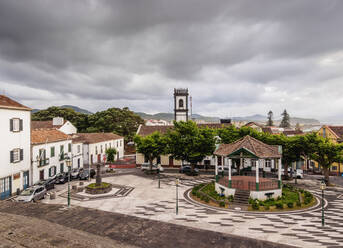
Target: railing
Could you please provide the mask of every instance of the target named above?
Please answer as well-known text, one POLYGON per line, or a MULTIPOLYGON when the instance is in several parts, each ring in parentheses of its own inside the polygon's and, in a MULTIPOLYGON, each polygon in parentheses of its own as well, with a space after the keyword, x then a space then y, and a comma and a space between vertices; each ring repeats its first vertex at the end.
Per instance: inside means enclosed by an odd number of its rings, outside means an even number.
MULTIPOLYGON (((237 189, 253 191, 257 190, 256 187, 256 183, 255 181, 241 180, 234 180, 234 178, 231 182, 231 187, 235 189, 237 189)), ((260 191, 267 190, 278 189, 278 181, 272 180, 267 180, 269 181, 261 182, 259 184, 259 189, 260 191)), ((223 178, 218 182, 222 185, 226 187, 228 187, 229 182, 227 178, 223 178)))
POLYGON ((38 167, 42 167, 48 165, 49 163, 49 158, 47 158, 39 160, 38 167))

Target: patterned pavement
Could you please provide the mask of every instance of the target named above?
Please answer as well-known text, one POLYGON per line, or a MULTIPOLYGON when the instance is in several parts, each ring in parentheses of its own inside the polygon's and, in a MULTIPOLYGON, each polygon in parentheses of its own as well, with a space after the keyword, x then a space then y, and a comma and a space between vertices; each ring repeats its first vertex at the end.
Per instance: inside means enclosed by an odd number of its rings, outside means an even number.
MULTIPOLYGON (((179 211, 187 210, 187 213, 182 216, 176 218, 177 221, 196 224, 196 223, 205 221, 211 225, 218 227, 220 231, 228 227, 235 227, 244 225, 248 226, 249 231, 265 234, 276 234, 284 236, 287 239, 294 239, 303 244, 303 247, 343 247, 343 188, 337 189, 327 189, 325 193, 325 199, 327 200, 325 214, 325 226, 321 227, 321 204, 310 210, 294 212, 274 213, 269 214, 227 210, 221 210, 214 207, 203 206, 192 201, 187 195, 187 189, 185 196, 179 200, 179 211)), ((137 206, 138 210, 135 215, 145 217, 150 216, 150 217, 168 213, 175 208, 175 201, 160 201, 160 202, 137 206)), ((210 182, 210 179, 198 179, 192 180, 182 179, 180 182, 180 188, 185 189, 200 183, 210 182)), ((175 186, 175 177, 162 178, 162 183, 175 186)), ((321 195, 321 190, 309 190, 319 198, 321 195)))

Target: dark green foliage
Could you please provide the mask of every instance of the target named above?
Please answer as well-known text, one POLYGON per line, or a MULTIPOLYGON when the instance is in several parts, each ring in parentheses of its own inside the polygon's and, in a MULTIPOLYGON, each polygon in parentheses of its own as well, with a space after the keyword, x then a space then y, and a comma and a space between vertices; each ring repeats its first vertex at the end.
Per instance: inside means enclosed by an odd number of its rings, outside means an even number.
POLYGON ((273 112, 270 110, 268 113, 268 117, 267 126, 273 126, 273 112))
POLYGON ((266 211, 270 210, 270 206, 269 205, 265 205, 264 208, 266 211))
POLYGON ((108 148, 105 152, 107 157, 107 161, 110 162, 114 162, 115 158, 116 153, 117 155, 117 150, 114 148, 108 148))
POLYGON ((288 208, 293 208, 294 207, 294 203, 292 202, 288 202, 287 204, 288 208))
POLYGON ((252 205, 252 209, 255 210, 259 210, 259 203, 257 201, 253 201, 252 205))
POLYGON ((280 125, 280 127, 285 128, 289 128, 291 126, 290 121, 290 117, 286 110, 284 110, 284 112, 280 115, 282 115, 282 119, 280 125))
POLYGON ((219 204, 220 207, 225 207, 225 202, 224 201, 220 201, 219 204))
POLYGON ((234 200, 234 196, 233 195, 229 195, 228 198, 229 202, 233 202, 234 200))
POLYGON ((122 109, 118 108, 111 108, 105 111, 98 112, 94 114, 87 114, 79 113, 70 108, 54 107, 50 107, 45 110, 41 110, 33 114, 32 115, 32 120, 38 120, 42 121, 54 119, 52 118, 57 117, 62 117, 72 123, 76 126, 79 132, 112 132, 124 136, 126 140, 131 140, 136 132, 140 124, 144 124, 144 120, 139 116, 135 114, 126 107, 122 109))
POLYGON ((275 203, 276 208, 281 209, 283 209, 283 203, 281 202, 276 202, 276 205, 275 203))
POLYGON ((298 207, 301 207, 301 202, 299 201, 297 201, 296 204, 298 207))

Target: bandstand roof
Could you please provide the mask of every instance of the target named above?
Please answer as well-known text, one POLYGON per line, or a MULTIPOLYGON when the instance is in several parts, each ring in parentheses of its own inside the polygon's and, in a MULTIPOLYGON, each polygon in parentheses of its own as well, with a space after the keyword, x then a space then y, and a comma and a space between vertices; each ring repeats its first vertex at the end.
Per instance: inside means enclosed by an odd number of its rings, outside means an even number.
POLYGON ((215 155, 231 157, 240 157, 240 154, 243 153, 243 157, 270 158, 280 158, 283 156, 279 152, 279 146, 275 145, 268 145, 248 135, 235 142, 228 144, 221 144, 215 152, 215 155))

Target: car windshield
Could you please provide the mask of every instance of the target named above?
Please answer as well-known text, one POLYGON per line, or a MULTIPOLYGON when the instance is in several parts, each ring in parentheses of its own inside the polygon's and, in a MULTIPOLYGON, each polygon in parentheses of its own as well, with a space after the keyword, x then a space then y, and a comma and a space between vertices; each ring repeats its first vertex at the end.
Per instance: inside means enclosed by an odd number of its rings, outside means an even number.
POLYGON ((33 194, 34 193, 34 189, 24 189, 26 190, 22 191, 20 195, 23 196, 29 196, 33 194))

